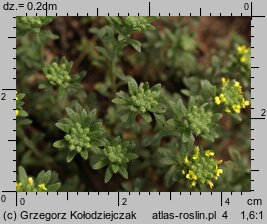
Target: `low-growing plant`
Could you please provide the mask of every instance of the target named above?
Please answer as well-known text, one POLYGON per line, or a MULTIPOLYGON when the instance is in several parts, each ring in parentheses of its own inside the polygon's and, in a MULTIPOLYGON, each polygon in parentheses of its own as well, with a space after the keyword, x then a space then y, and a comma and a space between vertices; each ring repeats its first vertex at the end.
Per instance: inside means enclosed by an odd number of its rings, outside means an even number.
POLYGON ((16 190, 19 192, 26 192, 24 191, 31 192, 53 192, 58 191, 61 185, 58 181, 58 176, 59 175, 54 172, 48 171, 40 171, 36 178, 27 175, 27 174, 24 168, 20 166, 18 169, 18 180, 16 183, 16 190))
MULTIPOLYGON (((244 155, 248 155, 249 144, 248 118, 249 95, 247 79, 250 68, 250 52, 248 46, 236 42, 232 52, 223 55, 225 61, 221 62, 212 56, 211 63, 207 66, 200 62, 197 51, 199 47, 194 34, 180 24, 166 18, 143 17, 111 17, 96 19, 82 20, 83 26, 94 26, 88 30, 91 38, 81 40, 82 45, 75 50, 83 55, 76 60, 82 68, 75 67, 68 56, 47 59, 41 55, 34 69, 42 75, 37 80, 29 85, 25 80, 18 83, 18 88, 27 94, 18 93, 16 112, 17 120, 18 156, 19 166, 16 187, 17 191, 28 191, 41 192, 64 190, 88 191, 92 190, 103 191, 117 190, 138 191, 170 190, 174 191, 247 190, 249 164, 240 160, 242 149, 244 155), (23 167, 30 169, 36 166, 41 169, 44 167, 58 171, 62 184, 58 180, 58 175, 50 171, 41 171, 36 178, 27 175, 23 167), (142 75, 136 75, 134 66, 140 58, 142 63, 135 65, 142 70, 142 75), (238 176, 245 181, 239 184, 233 172, 238 172, 238 176), (82 46, 87 46, 95 51, 91 54, 86 48, 83 53, 82 46), (77 71, 84 70, 93 71, 100 76, 77 71), (30 122, 18 123, 28 116, 30 122), (160 30, 159 22, 165 27, 160 30), (228 76, 225 71, 232 72, 228 76)), ((52 22, 48 27, 53 30, 53 24, 58 19, 42 17, 30 18, 18 17, 17 22, 21 48, 27 48, 23 41, 38 38, 42 53, 48 39, 56 36, 49 31, 43 31, 43 26, 52 22), (42 36, 51 37, 41 42, 42 36)), ((18 73, 24 73, 26 69, 25 62, 21 59, 18 73)))

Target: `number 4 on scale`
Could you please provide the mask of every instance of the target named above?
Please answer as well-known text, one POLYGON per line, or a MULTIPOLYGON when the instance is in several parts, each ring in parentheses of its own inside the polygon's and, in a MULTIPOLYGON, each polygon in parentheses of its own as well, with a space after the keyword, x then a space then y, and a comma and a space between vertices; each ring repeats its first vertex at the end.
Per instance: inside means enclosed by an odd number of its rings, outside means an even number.
POLYGON ((228 217, 227 211, 224 211, 224 213, 222 215, 223 218, 227 219, 228 217))

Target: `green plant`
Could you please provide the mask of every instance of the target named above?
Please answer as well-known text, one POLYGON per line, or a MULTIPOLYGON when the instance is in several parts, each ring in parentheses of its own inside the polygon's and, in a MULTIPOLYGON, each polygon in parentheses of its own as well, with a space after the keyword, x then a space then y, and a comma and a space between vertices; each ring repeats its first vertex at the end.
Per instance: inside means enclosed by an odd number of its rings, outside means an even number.
POLYGON ((101 60, 98 62, 93 62, 96 64, 101 64, 102 61, 108 62, 108 66, 106 78, 107 83, 102 87, 102 91, 106 96, 105 92, 111 85, 113 96, 117 91, 117 78, 123 79, 123 72, 118 68, 117 63, 122 54, 125 47, 129 45, 133 47, 136 51, 141 52, 141 44, 138 40, 132 39, 132 33, 148 30, 153 30, 155 29, 153 25, 150 24, 156 19, 154 18, 142 17, 107 17, 108 21, 110 24, 110 26, 106 26, 100 29, 93 28, 89 30, 93 33, 97 35, 99 39, 101 39, 103 46, 99 46, 96 48, 100 55, 98 60, 101 60))
POLYGON ((134 121, 138 112, 143 117, 145 121, 149 123, 152 119, 151 114, 163 121, 164 117, 162 114, 166 111, 165 110, 164 106, 160 105, 160 101, 159 103, 161 85, 158 84, 150 88, 148 82, 139 84, 139 86, 133 78, 129 78, 128 85, 129 96, 126 92, 121 91, 117 93, 117 97, 112 100, 113 103, 127 106, 128 110, 125 112, 129 114, 128 115, 127 126, 130 126, 134 121))
POLYGON ((222 160, 216 160, 213 158, 215 154, 214 152, 210 150, 204 150, 206 151, 201 150, 198 146, 194 148, 194 153, 191 153, 191 155, 186 155, 184 158, 184 167, 183 165, 182 173, 185 177, 189 183, 190 187, 190 188, 194 187, 198 184, 200 186, 204 184, 207 184, 211 190, 214 186, 213 182, 217 180, 223 172, 223 169, 219 168, 219 166, 222 162, 222 160))
POLYGON ((88 159, 88 155, 89 151, 95 152, 99 150, 97 148, 104 145, 103 136, 103 132, 102 123, 95 118, 96 110, 91 110, 93 111, 88 112, 84 109, 82 109, 80 105, 76 105, 76 109, 75 111, 69 108, 65 108, 69 118, 64 118, 59 121, 56 125, 59 129, 66 133, 64 139, 56 141, 53 146, 59 149, 68 149, 68 154, 66 158, 67 162, 71 162, 76 154, 80 154, 83 159, 88 159))
POLYGON ((46 81, 39 85, 40 89, 53 87, 58 88, 58 97, 60 101, 64 100, 68 95, 75 95, 80 94, 82 98, 86 94, 82 91, 80 82, 85 75, 85 73, 83 72, 76 74, 71 74, 71 70, 73 65, 73 63, 68 61, 65 57, 62 57, 59 63, 53 62, 44 66, 43 71, 46 76, 46 81))
POLYGON ((40 171, 36 178, 27 175, 27 174, 24 168, 20 166, 18 169, 18 181, 16 184, 16 188, 17 192, 53 192, 58 191, 61 185, 58 181, 58 176, 59 175, 54 172, 48 171, 40 171))
POLYGON ((200 19, 132 17, 48 18, 44 17, 18 18, 17 84, 19 92, 16 99, 17 135, 17 158, 18 170, 16 190, 22 191, 139 191, 249 191, 250 175, 250 114, 248 109, 250 102, 250 56, 249 43, 237 35, 230 35, 222 41, 216 35, 214 43, 220 43, 215 46, 202 40, 199 27, 200 19), (39 171, 44 169, 56 170, 60 177, 61 185, 54 171, 39 171), (55 42, 56 34, 59 38, 55 42), (32 175, 28 176, 25 170, 32 175))
POLYGON ((234 116, 238 119, 242 119, 238 115, 241 111, 241 109, 243 109, 250 105, 249 101, 245 100, 241 85, 238 81, 234 80, 230 80, 223 77, 221 80, 222 82, 222 87, 221 87, 219 96, 215 96, 215 103, 218 105, 222 105, 222 106, 227 113, 234 113, 234 116))
POLYGON ((120 137, 118 136, 105 146, 102 150, 97 153, 98 157, 94 165, 93 166, 94 169, 100 169, 106 166, 107 166, 106 172, 105 175, 105 183, 109 182, 113 174, 113 173, 117 173, 119 172, 124 178, 128 179, 127 165, 130 161, 131 160, 136 159, 138 156, 134 153, 133 153, 129 150, 132 150, 135 146, 134 144, 129 142, 130 141, 122 141, 120 137))
POLYGON ((48 41, 57 39, 57 36, 51 32, 47 30, 43 29, 43 27, 52 22, 56 18, 52 16, 17 16, 16 19, 17 29, 16 36, 19 40, 21 44, 17 48, 17 54, 19 57, 18 70, 23 72, 28 73, 27 70, 31 70, 35 71, 40 68, 43 64, 44 57, 45 57, 44 53, 44 49, 45 45, 48 41))
POLYGON ((17 94, 16 95, 16 117, 24 117, 28 116, 27 112, 24 110, 23 109, 23 103, 24 105, 23 99, 25 96, 25 94, 21 93, 17 94))
POLYGON ((223 114, 217 113, 213 110, 213 103, 206 103, 200 106, 198 105, 193 97, 190 97, 188 105, 188 108, 185 107, 181 99, 177 103, 171 102, 170 103, 174 114, 174 118, 170 119, 168 122, 169 125, 179 132, 179 136, 183 142, 190 142, 188 141, 194 142, 195 139, 194 136, 200 136, 210 141, 213 141, 220 136, 217 134, 218 122, 223 114))
POLYGON ((32 16, 19 16, 17 19, 17 25, 19 29, 20 29, 24 32, 32 32, 32 31, 36 33, 42 32, 41 29, 44 26, 53 21, 55 17, 51 16, 38 16, 40 17, 32 16))

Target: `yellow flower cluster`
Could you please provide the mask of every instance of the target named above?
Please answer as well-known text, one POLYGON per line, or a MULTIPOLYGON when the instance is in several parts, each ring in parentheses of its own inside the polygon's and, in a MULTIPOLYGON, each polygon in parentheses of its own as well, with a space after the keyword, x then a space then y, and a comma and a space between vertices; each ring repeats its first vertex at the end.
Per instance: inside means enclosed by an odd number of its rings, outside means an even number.
POLYGON ((46 191, 47 191, 47 189, 45 185, 46 184, 39 184, 38 186, 41 190, 46 191))
POLYGON ((243 95, 242 87, 238 81, 232 80, 227 79, 223 77, 221 80, 222 84, 221 93, 217 96, 216 96, 214 100, 217 105, 221 105, 221 103, 224 107, 225 112, 229 113, 233 112, 238 113, 240 113, 242 108, 244 108, 250 105, 250 102, 244 98, 244 93, 243 95))
MULTIPOLYGON (((20 112, 17 108, 16 111, 16 118, 19 114, 20 112)), ((16 93, 16 101, 20 100, 19 99, 17 96, 17 91, 16 93)))
POLYGON ((22 183, 17 183, 16 181, 16 188, 17 192, 22 186, 22 183))
POLYGON ((238 45, 236 49, 239 56, 239 59, 241 63, 245 63, 249 60, 250 54, 250 49, 248 48, 244 45, 240 45, 239 47, 238 45))
POLYGON ((202 151, 197 145, 197 148, 196 146, 192 155, 186 155, 184 158, 184 169, 182 169, 182 173, 185 177, 186 179, 189 183, 190 188, 194 187, 198 184, 204 184, 208 185, 211 190, 214 186, 214 185, 213 181, 218 179, 218 178, 223 172, 223 171, 219 166, 222 162, 222 160, 218 160, 214 159, 215 154, 212 150, 208 150, 202 151))
POLYGON ((23 186, 21 182, 16 182, 16 191, 20 192, 25 191, 40 192, 47 191, 46 185, 44 183, 40 184, 39 183, 36 189, 34 181, 32 177, 28 177, 28 182, 26 186, 23 186))

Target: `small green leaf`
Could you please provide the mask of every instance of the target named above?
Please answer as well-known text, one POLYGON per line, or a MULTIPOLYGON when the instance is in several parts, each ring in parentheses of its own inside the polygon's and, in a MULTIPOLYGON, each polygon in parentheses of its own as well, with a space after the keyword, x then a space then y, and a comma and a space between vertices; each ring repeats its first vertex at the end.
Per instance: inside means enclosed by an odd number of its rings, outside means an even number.
POLYGON ((130 160, 132 160, 138 158, 138 155, 134 153, 126 153, 126 157, 130 160))
POLYGON ((69 152, 68 152, 66 160, 68 163, 72 161, 76 154, 76 151, 71 151, 69 152))
POLYGON ((118 172, 120 167, 119 166, 118 164, 111 164, 112 171, 115 173, 117 173, 118 172))
POLYGON ((137 82, 133 78, 129 77, 128 83, 128 87, 130 95, 134 95, 137 94, 138 88, 137 82))
POLYGON ((87 111, 84 109, 82 109, 82 111, 80 115, 81 117, 82 122, 86 122, 85 121, 88 115, 87 111))
POLYGON ((66 141, 64 140, 59 140, 55 142, 54 141, 53 147, 60 149, 63 149, 66 145, 66 141))
POLYGON ((128 42, 136 51, 140 53, 141 51, 141 43, 140 42, 136 40, 130 39, 128 42))
POLYGON ((40 36, 43 42, 45 42, 49 40, 54 40, 59 38, 57 37, 59 36, 55 35, 49 31, 43 30, 40 32, 40 36))
POLYGON ((154 107, 149 110, 150 112, 155 113, 161 114, 165 112, 166 110, 164 106, 159 105, 155 107, 154 107))
POLYGON ((167 166, 175 164, 175 161, 171 158, 161 158, 160 163, 161 164, 165 166, 167 166))
POLYGON ((136 113, 134 112, 130 112, 126 123, 126 127, 130 127, 132 125, 136 118, 136 113))
POLYGON ((190 140, 194 140, 194 138, 190 130, 187 130, 183 132, 182 135, 182 141, 186 143, 187 142, 192 141, 190 140))
POLYGON ((178 114, 185 115, 186 115, 187 111, 187 110, 183 103, 182 99, 179 99, 177 104, 178 114))
POLYGON ((46 171, 48 172, 45 172, 42 178, 41 183, 45 183, 43 184, 47 185, 50 179, 51 175, 51 171, 46 171))
POLYGON ((92 140, 91 143, 93 145, 97 147, 100 147, 105 145, 105 140, 103 139, 96 139, 96 138, 92 140))
POLYGON ((161 84, 159 83, 155 85, 151 88, 151 91, 159 92, 161 89, 161 84))
POLYGON ((58 178, 58 173, 57 173, 53 171, 51 174, 51 176, 49 182, 49 183, 53 183, 57 182, 58 178))
POLYGON ((201 80, 201 87, 203 94, 204 95, 206 99, 211 98, 213 99, 215 97, 216 93, 216 88, 215 86, 211 86, 213 85, 207 80, 201 80))
POLYGON ((120 98, 116 97, 118 98, 114 98, 112 101, 113 103, 121 105, 127 105, 128 102, 124 99, 120 98))
POLYGON ((194 97, 190 97, 188 104, 188 105, 189 110, 193 109, 192 108, 195 104, 195 98, 194 97))
POLYGON ((109 165, 105 173, 105 175, 104 182, 107 183, 109 182, 113 175, 112 169, 109 165))
POLYGON ((67 97, 68 96, 67 89, 66 88, 62 88, 61 85, 58 90, 58 98, 59 102, 60 102, 64 101, 67 97))
POLYGON ((152 120, 151 116, 147 113, 142 113, 141 115, 147 123, 150 123, 152 120))
POLYGON ((156 113, 154 114, 156 119, 157 123, 161 125, 166 124, 166 120, 163 114, 158 114, 156 113))
POLYGON ((89 150, 85 149, 81 151, 80 154, 83 159, 87 160, 88 158, 88 151, 89 150))
POLYGON ((55 183, 47 186, 47 191, 50 192, 57 192, 61 186, 61 183, 55 183))
POLYGON ((126 100, 130 98, 129 97, 125 92, 121 91, 120 91, 116 93, 117 98, 118 97, 126 100))
POLYGON ((223 115, 219 113, 215 113, 214 115, 213 113, 213 119, 218 120, 220 120, 221 119, 223 115))
POLYGON ((75 112, 71 109, 70 108, 66 108, 66 111, 69 117, 73 120, 77 122, 77 116, 75 112))
POLYGON ((172 109, 175 115, 176 114, 177 116, 181 116, 186 115, 187 111, 186 107, 184 105, 182 100, 180 98, 177 103, 175 103, 171 101, 169 102, 172 109))
POLYGON ((98 161, 93 165, 93 169, 97 169, 95 170, 100 169, 104 167, 108 164, 108 162, 106 158, 103 158, 98 161))
POLYGON ((177 170, 178 170, 176 165, 172 165, 165 174, 164 179, 164 181, 169 188, 173 183, 174 181, 173 182, 173 178, 175 174, 176 172, 177 174, 177 170))
POLYGON ((128 173, 125 167, 121 166, 119 170, 119 173, 126 179, 128 179, 128 173))
POLYGON ((38 184, 42 183, 42 180, 44 176, 45 172, 44 170, 43 170, 39 172, 36 179, 36 183, 38 184))
POLYGON ((22 184, 22 186, 26 186, 28 182, 28 177, 25 170, 22 166, 19 166, 18 170, 19 176, 19 180, 22 184))

